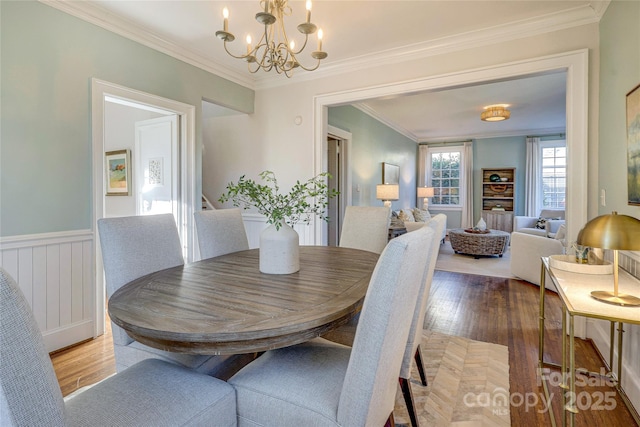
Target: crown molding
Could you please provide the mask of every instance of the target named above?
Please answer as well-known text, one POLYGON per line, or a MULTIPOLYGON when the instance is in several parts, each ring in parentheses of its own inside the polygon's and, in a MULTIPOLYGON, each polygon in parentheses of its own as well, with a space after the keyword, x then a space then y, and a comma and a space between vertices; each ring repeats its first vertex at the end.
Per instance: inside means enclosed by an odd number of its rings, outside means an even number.
POLYGON ((133 22, 116 15, 88 1, 54 0, 38 0, 42 3, 168 55, 250 89, 257 90, 273 88, 366 69, 376 66, 394 64, 462 50, 472 49, 501 42, 523 38, 598 22, 606 10, 611 0, 598 1, 563 11, 473 31, 417 43, 398 48, 336 61, 325 64, 315 71, 295 74, 290 78, 282 78, 280 74, 247 75, 246 70, 232 69, 215 62, 194 51, 167 40, 160 36, 138 26, 133 22))
POLYGON ((466 140, 473 140, 493 138, 512 137, 521 137, 531 135, 536 135, 541 136, 559 134, 566 134, 566 127, 560 128, 528 129, 506 131, 502 132, 483 133, 465 134, 450 136, 432 137, 434 136, 428 137, 424 136, 418 138, 418 144, 424 144, 455 141, 466 140))
POLYGON ((374 119, 413 141, 417 143, 419 138, 414 134, 408 130, 396 123, 378 114, 376 110, 367 105, 363 103, 355 103, 350 105, 352 106, 373 118, 374 119))
POLYGON ((291 79, 282 80, 273 75, 256 78, 256 89, 267 89, 285 85, 294 82, 302 82, 361 70, 382 65, 397 64, 401 62, 421 59, 451 52, 478 48, 484 46, 533 36, 599 22, 601 16, 597 12, 604 13, 606 6, 595 8, 590 5, 584 5, 562 11, 500 25, 417 43, 398 48, 381 51, 375 53, 329 63, 310 73, 294 75, 291 79))
POLYGON ((131 40, 153 49, 230 81, 251 89, 255 89, 255 79, 214 62, 200 54, 165 39, 159 35, 140 27, 133 22, 112 13, 88 1, 52 0, 37 0, 42 3, 131 40))

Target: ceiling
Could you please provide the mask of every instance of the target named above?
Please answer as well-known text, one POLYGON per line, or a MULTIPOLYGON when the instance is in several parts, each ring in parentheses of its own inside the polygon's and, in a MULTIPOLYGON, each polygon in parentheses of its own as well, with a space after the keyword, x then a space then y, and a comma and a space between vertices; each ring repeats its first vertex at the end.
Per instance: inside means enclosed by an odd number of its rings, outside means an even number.
MULTIPOLYGON (((225 5, 230 10, 229 29, 237 39, 229 48, 243 54, 245 34, 252 32, 255 41, 262 27, 253 19, 260 6, 257 0, 198 1, 158 0, 132 1, 92 0, 46 2, 53 6, 249 87, 256 88, 286 84, 291 81, 310 80, 317 76, 340 73, 350 67, 359 66, 363 68, 407 55, 432 55, 443 49, 459 49, 470 43, 491 43, 498 37, 517 37, 598 21, 610 1, 565 0, 503 1, 470 0, 356 1, 319 0, 313 2, 311 20, 324 30, 323 50, 329 53, 317 71, 296 73, 291 80, 274 72, 249 74, 245 63, 226 54, 221 41, 215 37, 215 31, 222 28, 222 10, 225 5)), ((563 133, 565 128, 565 73, 558 73, 473 86, 365 101, 356 106, 418 142, 531 134, 563 133), (484 106, 498 103, 511 104, 511 119, 494 123, 481 122, 479 118, 484 106)), ((304 1, 289 1, 293 13, 286 19, 288 34, 298 34, 294 27, 305 19, 304 1)))

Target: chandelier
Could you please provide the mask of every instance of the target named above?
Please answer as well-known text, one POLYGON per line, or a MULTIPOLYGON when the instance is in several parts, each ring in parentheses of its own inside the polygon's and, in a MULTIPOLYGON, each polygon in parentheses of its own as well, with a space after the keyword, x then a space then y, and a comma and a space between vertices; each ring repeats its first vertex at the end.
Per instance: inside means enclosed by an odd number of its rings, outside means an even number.
POLYGON ((510 111, 506 107, 510 106, 507 104, 497 104, 485 107, 483 112, 481 114, 481 120, 484 121, 494 122, 497 121, 502 121, 510 118, 510 111))
POLYGON ((327 58, 327 53, 322 50, 322 43, 323 31, 311 22, 311 0, 306 1, 306 21, 297 26, 298 31, 304 35, 304 41, 298 49, 294 40, 289 38, 285 30, 284 21, 284 16, 289 16, 293 12, 287 0, 260 0, 261 11, 255 15, 256 21, 264 26, 264 31, 258 42, 253 46, 250 34, 246 39, 247 46, 246 54, 237 55, 230 52, 227 44, 235 40, 235 36, 228 30, 229 12, 227 8, 223 8, 223 29, 216 32, 216 36, 223 40, 225 50, 230 56, 247 61, 249 72, 254 73, 261 69, 267 72, 273 69, 280 74, 284 73, 287 77, 291 77, 294 69, 299 68, 308 71, 312 71, 318 68, 321 60, 327 58), (310 56, 316 60, 315 65, 303 65, 297 58, 307 46, 309 35, 317 33, 317 50, 311 52, 310 56))

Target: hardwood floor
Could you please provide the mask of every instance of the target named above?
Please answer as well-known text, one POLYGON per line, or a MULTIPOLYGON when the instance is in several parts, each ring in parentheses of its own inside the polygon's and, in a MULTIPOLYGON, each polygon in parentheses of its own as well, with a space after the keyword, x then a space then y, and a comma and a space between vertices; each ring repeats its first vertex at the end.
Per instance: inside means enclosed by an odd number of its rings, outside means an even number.
MULTIPOLYGON (((539 288, 524 281, 436 271, 428 304, 425 326, 437 332, 505 345, 509 348, 511 406, 511 426, 535 426, 550 425, 537 367, 538 347, 539 288)), ((108 333, 102 337, 56 353, 51 355, 63 396, 116 372, 111 346, 111 337, 108 333)), ((576 426, 637 426, 618 394, 614 393, 615 409, 600 409, 582 410, 576 417, 576 426)), ((559 299, 555 293, 546 291, 546 321, 545 360, 559 362, 561 355, 561 315, 559 299)), ((576 365, 597 372, 604 366, 597 352, 590 341, 576 339, 576 365)), ((582 406, 586 408, 586 398, 595 402, 615 389, 605 386, 576 387, 577 394, 584 397, 582 406)), ((557 426, 561 425, 560 412, 561 399, 560 388, 553 385, 550 389, 557 426)), ((591 384, 598 382, 598 377, 585 382, 591 384)), ((554 380, 553 369, 548 375, 554 380)), ((601 401, 602 405, 608 407, 607 401, 601 401)))

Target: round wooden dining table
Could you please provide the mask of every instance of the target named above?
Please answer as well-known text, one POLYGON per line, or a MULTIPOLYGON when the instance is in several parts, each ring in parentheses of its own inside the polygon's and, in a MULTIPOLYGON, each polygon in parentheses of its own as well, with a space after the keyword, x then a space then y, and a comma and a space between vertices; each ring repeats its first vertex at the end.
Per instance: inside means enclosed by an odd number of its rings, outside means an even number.
POLYGON ((375 253, 347 248, 320 246, 300 246, 300 270, 294 274, 280 275, 263 274, 259 270, 259 251, 255 249, 225 255, 155 272, 126 284, 113 294, 108 303, 108 310, 111 320, 126 331, 134 339, 149 346, 168 351, 212 355, 252 353, 288 346, 313 339, 345 323, 361 309, 371 276, 379 255, 375 253))

